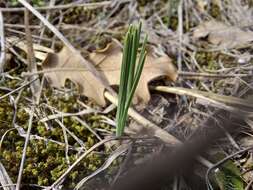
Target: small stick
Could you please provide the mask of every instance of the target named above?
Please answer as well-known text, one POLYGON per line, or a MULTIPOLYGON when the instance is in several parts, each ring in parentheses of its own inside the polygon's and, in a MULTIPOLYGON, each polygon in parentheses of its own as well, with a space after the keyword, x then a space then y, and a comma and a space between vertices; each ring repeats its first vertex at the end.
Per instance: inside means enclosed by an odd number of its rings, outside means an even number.
MULTIPOLYGON (((223 95, 216 94, 214 93, 197 90, 190 89, 186 88, 179 87, 159 86, 151 86, 150 89, 158 91, 167 93, 171 93, 179 95, 186 95, 201 99, 220 107, 220 108, 225 109, 229 111, 235 112, 239 110, 239 109, 225 104, 225 103, 247 108, 249 109, 253 109, 253 106, 251 102, 240 98, 223 95)), ((246 114, 251 115, 253 114, 247 111, 242 110, 240 110, 246 114)))
MULTIPOLYGON (((78 3, 73 3, 62 5, 51 6, 39 7, 34 8, 39 11, 57 10, 69 9, 70 8, 82 7, 86 9, 95 9, 100 7, 109 6, 111 3, 111 1, 103 1, 105 2, 88 3, 84 3, 76 4, 78 3)), ((20 7, 17 7, 13 8, 0 8, 0 11, 5 12, 20 12, 25 10, 25 8, 20 7)))
POLYGON ((1 48, 0 59, 0 74, 2 73, 4 69, 5 59, 5 43, 4 28, 4 23, 3 18, 2 11, 0 11, 0 36, 1 40, 0 44, 1 48))
POLYGON ((57 119, 55 121, 59 124, 61 128, 67 132, 73 139, 75 139, 78 144, 85 150, 86 150, 84 142, 79 138, 72 132, 67 128, 66 127, 64 124, 57 119))
MULTIPOLYGON (((29 71, 33 73, 33 72, 37 72, 37 67, 36 60, 35 58, 33 45, 31 33, 29 26, 29 12, 26 8, 25 13, 25 24, 26 28, 25 30, 26 34, 27 46, 27 50, 28 66, 29 71)), ((33 82, 35 83, 31 83, 31 89, 33 96, 34 101, 37 103, 38 101, 39 96, 40 92, 40 82, 41 81, 37 80, 33 82)), ((38 77, 38 76, 35 75, 30 78, 30 80, 32 80, 38 77)))
POLYGON ((17 88, 13 90, 8 93, 7 93, 4 95, 0 97, 0 101, 1 100, 11 95, 24 88, 32 83, 39 78, 36 78, 32 80, 17 88))
POLYGON ((0 189, 2 186, 3 190, 15 190, 13 183, 6 170, 0 161, 0 182, 1 184, 0 189))
MULTIPOLYGON (((27 133, 26 134, 25 144, 23 150, 22 157, 19 170, 16 188, 16 190, 20 190, 21 186, 22 176, 25 162, 26 156, 26 151, 29 143, 32 126, 35 109, 35 105, 32 105, 30 115, 27 133)), ((29 28, 29 14, 28 10, 25 10, 25 25, 27 26, 26 31, 27 44, 28 54, 28 65, 30 72, 37 71, 37 67, 34 54, 32 41, 31 32, 29 28)), ((36 76, 34 76, 29 80, 34 81, 34 83, 31 83, 31 88, 33 95, 33 100, 36 104, 38 101, 38 97, 39 99, 38 93, 40 93, 39 89, 40 87, 40 82, 36 80, 39 78, 36 76)))
POLYGON ((130 145, 124 144, 120 146, 114 151, 113 152, 100 168, 99 168, 94 172, 88 176, 87 176, 80 181, 78 183, 75 187, 74 190, 77 190, 82 189, 83 185, 84 187, 85 182, 86 182, 93 177, 97 175, 109 167, 113 162, 115 160, 121 155, 127 151, 129 149, 130 145))
POLYGON ((77 116, 89 114, 93 113, 97 113, 97 111, 92 109, 85 109, 79 112, 73 113, 71 113, 57 112, 56 114, 50 115, 47 116, 39 120, 40 122, 44 122, 55 119, 60 118, 66 117, 77 116))
POLYGON ((179 47, 177 61, 178 66, 178 70, 181 71, 182 69, 182 49, 183 27, 183 0, 180 0, 178 7, 178 31, 179 45, 180 45, 179 47))
POLYGON ((24 165, 26 157, 26 152, 29 142, 32 126, 32 122, 33 120, 35 107, 33 106, 32 106, 29 120, 28 129, 26 135, 25 144, 23 149, 22 158, 21 160, 19 172, 17 181, 16 190, 20 190, 21 185, 22 175, 24 167, 24 165))
POLYGON ((219 79, 223 78, 227 78, 244 77, 252 77, 252 74, 221 74, 205 73, 189 72, 179 71, 178 73, 179 77, 186 78, 199 79, 197 80, 204 78, 215 78, 219 79))

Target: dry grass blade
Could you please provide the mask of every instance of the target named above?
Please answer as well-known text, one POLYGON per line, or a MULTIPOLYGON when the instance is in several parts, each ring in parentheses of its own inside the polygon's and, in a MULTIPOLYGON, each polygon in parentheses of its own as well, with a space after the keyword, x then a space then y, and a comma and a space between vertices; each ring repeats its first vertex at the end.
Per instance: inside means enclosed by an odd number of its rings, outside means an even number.
POLYGON ((0 10, 0 41, 1 39, 0 43, 1 47, 0 60, 0 75, 3 71, 5 62, 5 43, 4 28, 4 24, 2 12, 0 10))
POLYGON ((15 190, 13 183, 5 169, 1 162, 0 163, 0 183, 2 187, 0 187, 1 188, 3 188, 3 190, 15 190))
MULTIPOLYGON (((27 46, 27 51, 28 65, 28 69, 31 73, 35 72, 36 74, 37 70, 37 66, 35 57, 34 52, 31 33, 29 26, 29 14, 28 10, 25 10, 25 24, 26 28, 25 30, 26 34, 27 46)), ((40 91, 40 79, 36 80, 32 83, 31 84, 31 90, 33 94, 33 98, 36 103, 40 102, 39 101, 40 91)), ((30 77, 29 80, 32 81, 37 78, 38 78, 38 75, 34 75, 30 77)))
MULTIPOLYGON (((29 13, 27 9, 25 12, 26 37, 27 39, 27 43, 28 57, 27 55, 28 61, 28 68, 30 71, 31 72, 37 72, 37 67, 33 49, 32 41, 31 32, 29 28, 29 13)), ((17 181, 16 190, 19 190, 21 187, 21 183, 24 166, 26 157, 26 151, 29 143, 30 137, 33 121, 35 107, 33 104, 32 106, 27 130, 25 142, 23 150, 22 157, 19 170, 17 181)), ((33 103, 37 104, 39 103, 40 93, 40 81, 39 81, 37 76, 36 75, 32 77, 31 76, 30 81, 34 81, 31 84, 31 90, 33 94, 33 103)))
POLYGON ((35 107, 33 106, 32 105, 30 117, 29 119, 28 128, 27 130, 25 142, 22 155, 22 159, 21 160, 19 172, 17 181, 16 190, 20 190, 21 186, 21 183, 23 171, 26 157, 26 151, 29 143, 30 137, 32 126, 32 122, 33 120, 35 107))
POLYGON ((28 86, 35 81, 39 79, 40 78, 36 78, 32 80, 28 82, 27 82, 19 87, 7 93, 2 96, 0 96, 0 101, 5 98, 15 93, 16 93, 24 88, 28 86))
POLYGON ((129 147, 126 145, 124 144, 120 146, 114 151, 113 151, 109 157, 102 166, 93 173, 90 175, 84 178, 78 183, 74 189, 77 190, 81 189, 88 180, 95 176, 109 167, 115 159, 116 159, 121 155, 128 150, 129 147))
MULTIPOLYGON (((78 7, 82 7, 86 9, 95 9, 100 7, 109 6, 111 3, 111 1, 102 1, 104 2, 87 3, 73 3, 62 5, 51 6, 41 7, 36 7, 35 9, 39 11, 56 10, 62 10, 72 8, 78 7)), ((26 9, 24 8, 0 8, 1 11, 4 12, 16 12, 23 11, 26 9)))
POLYGON ((222 74, 206 73, 189 72, 188 72, 180 71, 182 72, 178 72, 178 75, 183 78, 191 79, 202 80, 203 78, 214 79, 232 78, 239 77, 252 77, 252 74, 222 74))
POLYGON ((40 122, 45 122, 51 120, 53 120, 59 118, 69 117, 74 116, 78 116, 85 115, 93 113, 97 113, 97 111, 92 109, 85 109, 81 111, 76 113, 69 113, 59 112, 55 114, 51 115, 49 115, 41 119, 40 118, 40 122))
POLYGON ((251 101, 246 100, 239 98, 229 96, 214 94, 216 93, 207 92, 196 90, 178 87, 158 86, 154 87, 151 87, 151 89, 163 92, 171 93, 181 95, 186 95, 201 99, 220 107, 221 108, 230 111, 237 112, 238 108, 237 107, 243 108, 245 109, 240 110, 240 111, 245 113, 246 115, 251 116, 253 115, 252 110, 253 110, 253 106, 251 101), (236 108, 232 107, 236 106, 236 108))

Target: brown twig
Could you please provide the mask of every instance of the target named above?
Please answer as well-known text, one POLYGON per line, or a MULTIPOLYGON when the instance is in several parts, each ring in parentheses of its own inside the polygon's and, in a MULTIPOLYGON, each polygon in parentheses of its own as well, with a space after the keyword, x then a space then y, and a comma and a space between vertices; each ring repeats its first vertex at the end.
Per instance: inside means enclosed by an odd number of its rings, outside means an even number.
POLYGON ((2 13, 0 10, 0 40, 1 40, 0 44, 1 48, 0 59, 0 75, 3 71, 5 62, 5 38, 4 34, 5 36, 4 31, 4 22, 2 13))
MULTIPOLYGON (((37 67, 36 60, 35 58, 33 45, 31 33, 29 26, 29 11, 27 10, 26 9, 25 14, 26 35, 27 45, 27 53, 28 63, 28 68, 29 72, 34 73, 32 72, 37 72, 37 67)), ((40 92, 40 81, 38 80, 36 80, 32 83, 31 84, 31 90, 33 94, 33 98, 37 104, 38 100, 40 92)), ((30 80, 34 80, 36 78, 38 78, 38 75, 34 75, 32 76, 31 76, 30 80)))
MULTIPOLYGON (((35 9, 39 11, 57 10, 69 9, 70 8, 82 7, 86 9, 95 9, 100 7, 109 6, 111 3, 111 1, 103 1, 105 2, 88 3, 84 3, 76 4, 78 3, 73 3, 62 5, 51 6, 41 7, 36 7, 35 9)), ((25 10, 26 9, 21 7, 18 7, 14 8, 0 8, 1 11, 4 12, 21 12, 25 10)))

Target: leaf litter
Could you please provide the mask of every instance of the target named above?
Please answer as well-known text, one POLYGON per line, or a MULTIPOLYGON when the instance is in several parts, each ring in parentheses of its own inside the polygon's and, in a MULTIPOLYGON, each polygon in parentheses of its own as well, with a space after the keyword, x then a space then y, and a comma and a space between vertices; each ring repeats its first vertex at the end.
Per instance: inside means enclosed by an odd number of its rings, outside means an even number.
MULTIPOLYGON (((104 106, 106 103, 104 96, 105 87, 94 77, 92 73, 87 70, 81 63, 79 57, 74 55, 67 47, 63 47, 59 53, 53 53, 49 52, 46 57, 42 64, 43 69, 45 73, 46 78, 50 81, 49 84, 56 88, 60 88, 64 87, 65 81, 68 79, 77 85, 80 93, 92 99, 100 105, 104 106)), ((148 85, 149 82, 160 77, 164 77, 173 81, 177 80, 177 71, 170 58, 166 55, 155 57, 155 56, 150 49, 147 54, 146 60, 141 78, 136 90, 135 100, 141 100, 146 104, 150 99, 150 95, 148 85)), ((106 48, 93 52, 89 55, 88 59, 96 68, 108 81, 110 85, 119 85, 122 51, 120 46, 115 42, 111 42, 113 43, 108 44, 106 48)))
MULTIPOLYGON (((237 5, 232 7, 233 4, 224 4, 224 1, 218 1, 222 5, 219 5, 220 9, 224 9, 218 14, 223 14, 219 18, 220 21, 215 21, 213 25, 211 23, 208 27, 204 28, 204 33, 200 33, 198 37, 194 36, 198 43, 204 40, 208 41, 208 43, 214 46, 221 48, 227 49, 228 53, 233 53, 237 56, 241 56, 240 54, 241 52, 234 51, 234 48, 245 46, 249 47, 248 44, 250 44, 252 40, 251 35, 251 30, 245 30, 247 23, 251 24, 251 19, 249 19, 244 16, 246 14, 238 14, 239 11, 244 13, 244 9, 240 9, 237 5), (231 7, 229 10, 229 5, 234 9, 240 10, 238 11, 231 11, 231 7), (232 20, 236 18, 240 18, 238 22, 232 20), (233 27, 238 29, 233 32, 233 27), (231 40, 231 36, 234 37, 233 41, 231 40), (222 25, 218 27, 220 25, 215 23, 219 23, 222 25), (216 27, 217 31, 213 30, 216 27), (240 39, 241 38, 244 40, 240 41, 240 39), (229 25, 224 23, 230 23, 229 25), (229 35, 232 33, 234 35, 229 35), (242 15, 243 17, 239 16, 242 15)), ((171 28, 173 22, 166 23, 166 17, 168 9, 164 6, 167 10, 165 12, 163 8, 158 11, 157 10, 153 16, 149 10, 150 7, 147 7, 149 9, 138 10, 136 15, 136 11, 133 5, 138 4, 138 1, 134 1, 128 6, 132 6, 131 14, 124 14, 128 15, 126 20, 124 16, 124 24, 129 24, 132 20, 134 18, 139 18, 139 14, 144 14, 145 18, 150 18, 149 21, 145 20, 146 23, 149 23, 149 27, 146 29, 157 35, 156 35, 159 43, 155 42, 155 44, 159 45, 164 52, 165 48, 169 48, 173 47, 174 49, 182 48, 182 56, 183 60, 187 60, 187 56, 185 56, 186 51, 184 50, 190 51, 186 53, 195 53, 188 49, 187 50, 183 43, 182 46, 178 47, 177 43, 177 38, 173 39, 169 36, 171 35, 166 32, 164 36, 161 31, 166 31, 171 28), (161 30, 161 27, 159 27, 159 19, 162 21, 161 24, 166 26, 165 30, 161 30), (162 17, 164 13, 165 17, 162 17)), ((191 99, 188 95, 186 96, 177 96, 177 104, 180 109, 176 116, 172 119, 180 132, 179 136, 186 132, 182 132, 183 128, 181 122, 180 124, 179 118, 183 118, 185 115, 183 114, 189 114, 189 116, 193 121, 202 120, 201 113, 205 114, 209 116, 213 110, 205 109, 201 106, 197 106, 195 99, 191 99), (190 104, 183 104, 187 101, 190 104), (190 106, 194 109, 189 109, 190 106)), ((73 63, 74 64, 73 60, 75 56, 70 56, 73 54, 69 54, 69 61, 67 67, 60 67, 56 63, 55 67, 43 68, 42 73, 43 71, 47 74, 54 73, 62 73, 62 71, 71 70, 72 75, 73 75, 79 72, 80 73, 84 72, 85 73, 83 77, 87 75, 87 70, 83 66, 81 67, 72 68, 73 63), (69 69, 69 64, 71 66, 69 69)), ((216 86, 215 79, 207 80, 182 80, 178 81, 183 88, 186 81, 187 86, 203 90, 202 86, 210 92, 215 90, 216 86)), ((202 1, 204 4, 202 12, 205 14, 203 18, 202 13, 197 12, 193 14, 185 12, 189 18, 184 20, 184 24, 191 26, 196 26, 196 16, 200 18, 199 21, 205 19, 206 14, 210 14, 206 11, 210 1, 202 1), (205 3, 205 2, 207 2, 207 7, 205 3)), ((103 51, 107 49, 105 47, 102 52, 98 51, 91 53, 88 59, 92 62, 92 53, 96 55, 93 59, 95 59, 94 63, 99 71, 100 65, 104 65, 103 60, 113 58, 107 54, 103 56, 103 51)), ((94 29, 99 28, 104 28, 105 23, 109 25, 109 17, 101 20, 104 22, 95 22, 101 19, 98 17, 90 20, 92 22, 82 23, 85 26, 92 26, 97 23, 97 28, 95 25, 94 29)), ((89 41, 92 35, 88 32, 83 31, 80 35, 79 32, 77 36, 76 42, 81 44, 80 39, 81 37, 83 41, 89 41)), ((44 59, 43 56, 47 56, 47 54, 44 54, 44 51, 40 50, 37 51, 35 47, 35 54, 38 59, 42 55, 40 59, 44 59), (38 53, 43 53, 39 54, 38 53)), ((183 5, 184 10, 190 10, 194 10, 191 4, 192 1, 188 1, 185 3, 183 5)), ((233 74, 239 72, 247 72, 239 68, 235 69, 231 68, 227 68, 230 69, 229 74, 233 74)), ((189 70, 188 71, 196 72, 195 67, 192 67, 193 62, 190 62, 189 65, 186 64, 189 70)), ((189 122, 183 122, 184 126, 186 123, 187 130, 195 123, 189 122)), ((98 97, 102 99, 100 100, 102 102, 104 101, 103 97, 103 93, 99 91, 98 97), (101 98, 101 94, 102 94, 102 98, 101 98)), ((248 89, 241 89, 241 88, 237 90, 241 92, 240 93, 239 97, 244 94, 243 92, 248 89)), ((83 88, 84 84, 75 83, 78 85, 79 89, 83 88)), ((177 36, 177 31, 172 31, 173 36, 177 36)), ((61 78, 66 78, 63 83, 64 86, 66 79, 72 79, 65 76, 61 78)), ((251 54, 250 48, 246 50, 246 54, 247 53, 251 54)), ((151 5, 155 5, 156 0, 149 4, 151 5)), ((228 96, 233 95, 237 95, 232 93, 231 94, 229 90, 228 96)), ((109 11, 105 8, 102 12, 104 15, 105 11, 109 11)), ((91 80, 90 84, 94 82, 94 87, 97 83, 91 80)), ((168 108, 174 112, 176 112, 172 107, 168 108)), ((185 30, 183 35, 185 34, 187 35, 188 30, 185 30)), ((67 35, 72 37, 72 34, 68 33, 66 30, 67 35)), ((110 28, 111 30, 116 31, 115 27, 110 28)), ((34 31, 35 35, 40 35, 35 30, 34 31)), ((50 52, 54 54, 58 56, 60 55, 58 53, 50 52)), ((61 79, 59 84, 60 84, 57 88, 61 88, 61 83, 61 79)), ((101 74, 104 74, 105 71, 100 70, 101 74)), ((247 65, 242 68, 251 68, 247 65)), ((250 81, 245 79, 245 83, 248 83, 250 81)), ((122 14, 118 14, 118 16, 122 17, 122 14)), ((177 18, 175 19, 171 20, 176 22, 177 18)), ((231 103, 231 98, 227 100, 231 103)), ((171 132, 171 128, 167 128, 170 132, 171 132)), ((211 2, 213 5, 216 0, 211 2)), ((120 25, 116 22, 115 26, 120 25)), ((206 23, 202 22, 199 26, 206 23)), ((209 51, 208 46, 205 50, 209 51)), ((176 52, 174 51, 173 55, 176 55, 176 52)), ((116 16, 112 19, 116 20, 116 16)), ((208 58, 204 57, 205 61, 208 58)), ((117 62, 118 65, 122 62, 117 62)), ((82 94, 87 96, 87 94, 82 93, 82 94)), ((126 11, 128 9, 121 9, 126 11)), ((217 99, 221 97, 216 96, 217 99)), ((77 26, 75 23, 72 25, 77 26)), ((77 46, 79 47, 78 44, 74 44, 77 46)), ((78 28, 74 29, 78 31, 78 28)), ((227 72, 221 72, 222 74, 227 72)), ((58 91, 55 88, 54 91, 58 91)), ((198 124, 200 122, 194 122, 198 124)), ((145 147, 147 144, 145 141, 145 147)), ((119 12, 124 12, 120 10, 119 12)), ((191 41, 185 43, 190 43, 191 41)), ((169 50, 167 49, 167 54, 169 50)), ((151 100, 153 101, 153 96, 151 100)), ((81 46, 82 48, 86 47, 81 46)), ((183 64, 185 67, 184 61, 183 64)), ((199 92, 194 93, 198 94, 199 92)), ((245 53, 244 49, 243 53, 245 53)), ((76 82, 80 82, 80 80, 76 82)), ((195 28, 198 29, 199 27, 195 28)), ((7 21, 8 24, 8 18, 7 21)), ((102 105, 102 103, 99 104, 102 105)), ((232 1, 235 2, 237 1, 232 1)), ((239 5, 239 0, 238 3, 239 5)), ((51 35, 50 38, 51 40, 51 35)), ((220 88, 222 87, 217 87, 220 88)))
POLYGON ((253 41, 253 33, 252 31, 242 30, 241 28, 234 26, 230 26, 224 23, 213 20, 209 20, 211 21, 207 21, 200 24, 194 29, 193 34, 193 38, 198 39, 206 39, 209 43, 218 47, 223 48, 229 49, 234 48, 240 46, 248 45, 248 43, 253 41))

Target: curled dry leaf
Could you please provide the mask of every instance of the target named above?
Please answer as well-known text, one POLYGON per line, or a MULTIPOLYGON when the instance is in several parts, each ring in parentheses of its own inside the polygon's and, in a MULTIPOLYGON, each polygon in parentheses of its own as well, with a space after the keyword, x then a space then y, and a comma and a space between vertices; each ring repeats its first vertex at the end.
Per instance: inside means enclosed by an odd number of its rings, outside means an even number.
MULTIPOLYGON (((48 54, 42 65, 45 72, 45 75, 51 85, 55 87, 60 88, 64 86, 66 79, 68 79, 75 83, 78 87, 81 93, 82 94, 96 101, 100 105, 104 106, 106 102, 104 96, 105 87, 85 68, 79 59, 79 57, 74 55, 67 47, 63 47, 63 49, 58 53, 48 53, 48 54)), ((165 77, 173 81, 175 81, 177 77, 177 72, 169 57, 165 55, 161 57, 156 57, 149 51, 147 55, 146 60, 143 71, 141 76, 140 81, 136 90, 135 98, 141 99, 146 103, 150 100, 150 95, 148 87, 148 83, 153 80, 159 77, 165 77)), ((110 85, 119 85, 120 77, 120 72, 122 53, 122 49, 117 43, 113 42, 104 49, 94 52, 90 54, 88 60, 95 65, 96 69, 107 79, 110 85)))
POLYGON ((193 32, 193 38, 198 39, 203 38, 207 38, 208 42, 221 48, 232 48, 240 46, 244 46, 253 41, 253 32, 249 31, 245 31, 235 26, 229 26, 221 22, 218 22, 214 20, 212 20, 203 23, 196 27, 194 31, 193 32))
MULTIPOLYGON (((33 46, 35 57, 41 61, 42 60, 44 60, 48 52, 54 53, 52 52, 55 52, 51 49, 41 45, 34 43, 33 46)), ((27 55, 28 52, 27 45, 25 40, 20 40, 19 38, 12 36, 14 37, 10 37, 6 38, 6 40, 10 46, 14 46, 19 49, 24 51, 27 55)), ((42 62, 37 62, 38 65, 42 64, 40 63, 42 62)))

